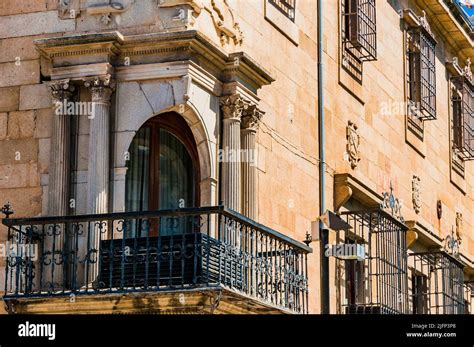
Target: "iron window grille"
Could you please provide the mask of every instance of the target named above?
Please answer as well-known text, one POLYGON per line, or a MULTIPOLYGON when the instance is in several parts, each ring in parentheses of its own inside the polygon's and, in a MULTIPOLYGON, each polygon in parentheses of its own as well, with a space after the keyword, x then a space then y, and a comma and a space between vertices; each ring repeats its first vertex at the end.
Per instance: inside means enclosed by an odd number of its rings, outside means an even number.
POLYGON ((376 18, 376 7, 375 0, 342 0, 343 28, 343 47, 362 62, 367 61, 373 61, 377 59, 377 41, 376 18))
POLYGON ((282 13, 289 19, 294 22, 295 20, 296 0, 269 0, 270 5, 271 4, 282 13))
POLYGON ((466 282, 464 286, 465 290, 464 291, 464 300, 465 306, 464 313, 466 314, 470 314, 474 313, 473 301, 474 291, 474 282, 466 282))
POLYGON ((412 278, 423 277, 426 281, 423 286, 417 286, 412 281, 412 294, 413 302, 425 308, 420 313, 415 306, 413 310, 414 313, 434 314, 464 314, 465 310, 465 291, 463 267, 455 258, 444 252, 435 252, 429 253, 415 253, 410 255, 410 264, 413 264, 413 270, 416 275, 412 278), (419 288, 414 292, 413 287, 419 288))
POLYGON ((364 246, 366 250, 366 257, 363 261, 353 260, 343 260, 345 264, 346 299, 342 306, 345 313, 352 314, 408 314, 407 248, 406 239, 407 227, 388 213, 380 209, 365 211, 351 212, 342 212, 341 216, 353 227, 348 231, 343 231, 345 243, 354 243, 364 246))
POLYGON ((452 97, 453 117, 453 145, 456 155, 457 155, 464 160, 474 160, 474 86, 471 80, 464 76, 452 78, 453 83, 455 86, 452 97))
POLYGON ((437 43, 433 36, 427 29, 420 25, 409 29, 408 60, 408 102, 410 110, 409 114, 421 120, 432 120, 436 119, 436 77, 435 52, 437 43))

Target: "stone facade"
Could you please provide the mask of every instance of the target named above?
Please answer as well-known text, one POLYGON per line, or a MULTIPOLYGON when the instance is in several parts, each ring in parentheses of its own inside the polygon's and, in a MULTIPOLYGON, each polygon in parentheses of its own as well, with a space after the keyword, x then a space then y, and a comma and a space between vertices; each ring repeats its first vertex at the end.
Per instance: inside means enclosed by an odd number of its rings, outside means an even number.
MULTIPOLYGON (((317 0, 297 0, 294 23, 267 1, 122 0, 120 9, 105 5, 100 0, 74 1, 18 1, 0 4, 0 203, 10 201, 15 209, 14 217, 29 217, 70 213, 76 214, 125 211, 126 153, 138 129, 150 118, 164 112, 176 111, 186 120, 195 138, 200 162, 201 207, 217 205, 222 201, 231 208, 298 241, 303 241, 319 215, 319 199, 317 37, 317 0), (68 126, 66 119, 59 119, 51 105, 69 96, 55 94, 57 84, 74 85, 75 101, 96 103, 93 117, 78 116, 78 146, 74 179, 63 173, 69 165, 63 130, 68 126), (242 148, 258 152, 256 166, 244 164, 242 169, 230 163, 219 164, 218 153, 221 144, 236 149, 242 148), (65 189, 74 185, 74 196, 67 196, 65 189)), ((324 1, 323 32, 326 153, 326 204, 329 210, 346 210, 349 204, 373 205, 381 202, 380 195, 391 187, 402 203, 401 213, 416 236, 412 250, 420 251, 439 246, 457 224, 457 216, 462 213, 463 235, 460 252, 467 277, 474 279, 474 163, 464 162, 464 177, 453 170, 451 147, 451 120, 450 81, 446 63, 457 57, 462 64, 474 53, 472 37, 460 30, 453 34, 442 23, 456 21, 444 1, 377 1, 377 61, 364 62, 360 80, 346 71, 341 53, 341 1, 324 1), (424 11, 438 44, 436 49, 437 119, 424 122, 424 139, 414 139, 407 128, 406 108, 395 106, 406 102, 405 31, 401 13, 408 8, 419 15, 424 11), (415 175, 420 183, 413 209, 413 179, 415 175), (348 175, 350 183, 338 185, 340 175, 348 175), (437 200, 443 205, 442 219, 437 216, 437 200)), ((313 253, 308 256, 309 278, 309 312, 320 313, 320 260, 318 234, 313 232, 313 253)), ((336 259, 330 258, 331 313, 340 312, 336 259)), ((7 229, 0 224, 0 242, 6 241, 7 229)), ((4 272, 0 270, 0 290, 3 290, 4 272)), ((336 233, 330 232, 330 242, 336 242, 336 233)))

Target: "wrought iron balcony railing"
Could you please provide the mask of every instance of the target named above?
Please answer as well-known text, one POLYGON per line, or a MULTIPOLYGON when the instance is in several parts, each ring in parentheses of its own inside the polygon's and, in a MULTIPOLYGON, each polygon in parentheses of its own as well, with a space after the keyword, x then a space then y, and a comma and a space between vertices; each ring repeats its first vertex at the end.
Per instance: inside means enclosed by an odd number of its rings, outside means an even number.
POLYGON ((5 271, 5 300, 32 297, 46 297, 66 295, 96 294, 182 290, 197 288, 225 288, 274 306, 298 313, 308 313, 308 301, 307 254, 312 251, 308 246, 253 221, 223 206, 173 210, 22 219, 4 219, 2 223, 8 227, 8 242, 12 251, 7 259, 5 271))

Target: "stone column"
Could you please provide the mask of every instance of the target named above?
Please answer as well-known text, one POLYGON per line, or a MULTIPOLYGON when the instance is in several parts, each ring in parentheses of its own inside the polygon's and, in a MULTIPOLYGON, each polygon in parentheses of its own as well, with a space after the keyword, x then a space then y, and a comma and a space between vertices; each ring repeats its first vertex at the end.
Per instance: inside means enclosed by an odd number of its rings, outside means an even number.
MULTIPOLYGON (((92 109, 92 113, 90 117, 88 171, 87 210, 89 214, 99 214, 108 213, 110 160, 110 152, 109 148, 110 140, 110 102, 113 91, 114 83, 110 75, 106 75, 85 81, 85 86, 91 91, 92 109)), ((89 263, 85 264, 88 269, 89 283, 86 285, 98 288, 99 263, 98 259, 100 252, 100 241, 107 238, 108 224, 104 221, 97 220, 98 224, 95 224, 87 236, 87 243, 91 245, 86 251, 95 253, 89 263)))
POLYGON ((221 98, 221 107, 223 118, 223 127, 222 150, 220 157, 222 164, 222 185, 222 199, 227 207, 237 212, 241 212, 241 162, 240 155, 241 139, 240 135, 241 117, 245 104, 239 94, 234 94, 221 98))
POLYGON ((254 220, 257 218, 257 162, 256 135, 261 118, 263 114, 255 105, 250 105, 243 112, 241 127, 241 131, 242 179, 242 214, 254 220))
POLYGON ((110 160, 109 148, 110 140, 110 101, 113 91, 114 83, 109 75, 102 77, 96 77, 95 79, 86 81, 85 86, 90 89, 92 97, 92 113, 90 121, 89 154, 88 163, 88 205, 87 209, 88 213, 94 214, 107 213, 109 196, 108 191, 109 182, 110 160))
POLYGON ((52 133, 51 137, 48 193, 48 215, 63 216, 68 214, 68 208, 70 168, 69 154, 70 146, 70 117, 75 115, 67 114, 67 102, 71 100, 73 96, 74 86, 70 85, 69 80, 61 80, 48 83, 52 93, 53 111, 52 133))
MULTIPOLYGON (((53 216, 64 216, 68 214, 68 204, 70 184, 70 118, 76 115, 68 113, 68 102, 73 101, 74 86, 70 85, 70 81, 66 79, 48 82, 51 91, 53 108, 52 131, 50 145, 49 181, 48 186, 48 215, 53 216)), ((64 264, 54 264, 54 273, 52 270, 53 264, 45 265, 42 276, 43 286, 43 290, 60 290, 63 282, 64 264)), ((45 233, 43 246, 45 252, 59 252, 64 250, 64 245, 66 230, 64 224, 56 224, 51 232, 45 233)))

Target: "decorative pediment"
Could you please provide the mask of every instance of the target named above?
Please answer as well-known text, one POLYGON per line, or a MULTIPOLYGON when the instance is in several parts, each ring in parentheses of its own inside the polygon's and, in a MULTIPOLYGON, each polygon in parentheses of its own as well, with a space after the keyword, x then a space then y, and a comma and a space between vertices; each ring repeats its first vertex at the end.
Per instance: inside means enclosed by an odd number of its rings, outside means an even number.
POLYGON ((432 33, 430 25, 427 19, 426 13, 423 9, 422 14, 423 15, 419 17, 420 24, 426 31, 428 33, 433 37, 434 37, 433 33, 432 33))
POLYGON ((417 31, 422 30, 431 37, 431 39, 435 41, 435 38, 428 20, 426 12, 423 9, 421 17, 419 16, 411 9, 406 8, 400 12, 401 17, 409 28, 417 31))
POLYGON ((467 58, 464 67, 461 67, 458 57, 453 57, 451 61, 446 61, 446 66, 451 75, 453 80, 459 83, 464 83, 464 81, 468 81, 472 85, 474 86, 471 58, 467 58))

